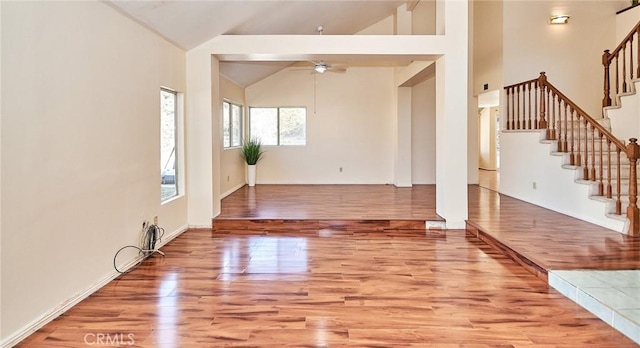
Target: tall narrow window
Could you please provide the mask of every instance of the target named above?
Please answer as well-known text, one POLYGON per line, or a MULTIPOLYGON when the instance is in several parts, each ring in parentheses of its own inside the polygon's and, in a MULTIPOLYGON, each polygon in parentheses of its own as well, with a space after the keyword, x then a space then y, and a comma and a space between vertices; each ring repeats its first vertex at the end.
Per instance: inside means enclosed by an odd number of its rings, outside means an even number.
POLYGON ((237 147, 242 145, 242 106, 231 102, 225 101, 223 103, 223 144, 224 148, 237 147))
POLYGON ((160 142, 161 150, 160 167, 161 175, 161 201, 165 201, 177 195, 178 191, 177 180, 178 176, 176 164, 177 164, 177 108, 177 93, 173 91, 165 89, 161 89, 160 93, 161 109, 161 116, 160 114, 161 126, 160 142))

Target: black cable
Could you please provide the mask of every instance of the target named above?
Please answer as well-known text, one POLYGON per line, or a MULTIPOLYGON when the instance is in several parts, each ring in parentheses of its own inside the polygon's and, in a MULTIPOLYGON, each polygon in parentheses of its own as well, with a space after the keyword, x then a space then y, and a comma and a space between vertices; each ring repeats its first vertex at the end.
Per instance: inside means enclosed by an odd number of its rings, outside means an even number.
POLYGON ((138 250, 140 254, 143 254, 143 250, 141 248, 131 245, 127 245, 118 250, 114 256, 113 263, 115 269, 118 273, 122 274, 131 272, 134 268, 141 264, 146 258, 145 257, 141 258, 140 259, 136 264, 128 269, 129 270, 122 271, 117 268, 116 260, 119 253, 125 249, 129 248, 133 248, 138 250))
POLYGON ((164 229, 154 224, 148 227, 145 233, 142 248, 132 245, 128 245, 123 247, 118 250, 114 256, 113 263, 115 269, 118 273, 122 274, 130 272, 138 266, 147 258, 155 252, 155 247, 158 242, 160 242, 165 233, 164 229), (128 248, 132 248, 137 249, 140 255, 142 256, 138 262, 127 270, 122 271, 117 268, 116 260, 119 253, 128 248))

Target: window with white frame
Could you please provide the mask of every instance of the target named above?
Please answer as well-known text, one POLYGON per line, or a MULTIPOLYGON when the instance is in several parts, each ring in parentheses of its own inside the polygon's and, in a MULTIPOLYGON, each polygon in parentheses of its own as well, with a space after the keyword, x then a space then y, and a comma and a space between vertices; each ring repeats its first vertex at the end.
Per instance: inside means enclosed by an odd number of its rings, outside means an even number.
POLYGON ((160 134, 160 140, 161 154, 160 161, 161 183, 161 201, 163 202, 178 195, 177 148, 177 119, 178 101, 177 92, 162 88, 160 92, 161 111, 160 116, 161 125, 160 134))
POLYGON ((223 103, 223 144, 224 148, 238 147, 242 145, 242 131, 243 127, 242 116, 242 106, 225 100, 223 103))
POLYGON ((250 135, 260 139, 263 145, 306 145, 306 107, 250 107, 249 115, 250 121, 250 135))

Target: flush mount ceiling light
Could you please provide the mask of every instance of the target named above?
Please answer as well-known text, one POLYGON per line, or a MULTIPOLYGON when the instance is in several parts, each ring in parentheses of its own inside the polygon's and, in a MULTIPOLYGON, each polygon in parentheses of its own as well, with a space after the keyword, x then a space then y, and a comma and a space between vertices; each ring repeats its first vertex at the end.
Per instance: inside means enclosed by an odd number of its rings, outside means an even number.
POLYGON ((550 18, 550 24, 567 24, 570 17, 571 16, 565 15, 552 15, 550 18))

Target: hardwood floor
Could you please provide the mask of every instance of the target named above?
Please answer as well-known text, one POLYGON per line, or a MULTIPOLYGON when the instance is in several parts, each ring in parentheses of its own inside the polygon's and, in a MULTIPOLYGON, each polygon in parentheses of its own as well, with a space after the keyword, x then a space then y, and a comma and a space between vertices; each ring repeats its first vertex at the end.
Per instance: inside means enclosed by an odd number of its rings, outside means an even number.
POLYGON ((476 347, 504 346, 603 347, 635 347, 634 343, 560 294, 501 254, 463 231, 447 231, 446 235, 404 231, 370 232, 352 232, 346 229, 326 237, 318 230, 301 235, 292 231, 229 231, 214 234, 209 230, 189 230, 162 249, 167 256, 150 258, 141 267, 111 283, 24 341, 19 347, 83 347, 107 335, 141 347, 179 347, 234 346, 253 347, 312 346, 393 347, 434 345, 446 347, 469 345, 476 347))
POLYGON ((469 224, 475 229, 480 230, 480 237, 499 248, 506 247, 508 252, 523 256, 537 267, 544 278, 548 269, 590 269, 607 270, 640 269, 640 238, 635 238, 518 200, 477 186, 469 186, 469 224))
POLYGON ((223 200, 221 213, 216 219, 264 219, 323 220, 339 218, 345 220, 443 220, 435 213, 435 185, 416 185, 411 188, 398 188, 392 185, 258 185, 254 187, 245 186, 223 200))
MULTIPOLYGON (((547 285, 548 284, 466 231, 434 232, 422 229, 381 228, 375 218, 423 218, 421 211, 427 206, 435 216, 435 195, 425 199, 425 192, 414 194, 373 192, 367 199, 366 187, 355 187, 359 200, 348 197, 343 186, 343 200, 314 199, 300 187, 288 192, 299 199, 274 194, 278 187, 258 187, 237 192, 246 196, 246 208, 240 205, 242 198, 228 196, 222 203, 226 219, 234 219, 233 212, 242 212, 250 222, 263 216, 268 222, 258 228, 233 226, 214 230, 189 230, 164 247, 165 257, 154 256, 131 273, 121 276, 22 342, 18 347, 83 347, 91 345, 166 347, 240 346, 245 347, 322 346, 380 347, 427 346, 450 347, 637 347, 635 343, 547 285), (367 223, 356 225, 349 223, 306 223, 304 219, 361 219, 364 211, 367 223), (384 216, 384 199, 397 199, 393 202, 411 211, 392 210, 384 216), (294 218, 294 223, 285 223, 286 218, 294 218)), ((638 267, 639 243, 614 232, 608 233, 592 225, 473 186, 470 190, 469 218, 481 239, 496 241, 516 252, 524 252, 541 267, 603 267, 607 269, 638 267)))

